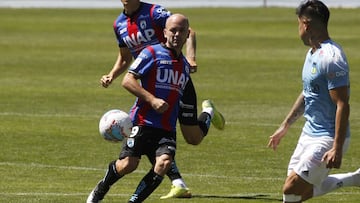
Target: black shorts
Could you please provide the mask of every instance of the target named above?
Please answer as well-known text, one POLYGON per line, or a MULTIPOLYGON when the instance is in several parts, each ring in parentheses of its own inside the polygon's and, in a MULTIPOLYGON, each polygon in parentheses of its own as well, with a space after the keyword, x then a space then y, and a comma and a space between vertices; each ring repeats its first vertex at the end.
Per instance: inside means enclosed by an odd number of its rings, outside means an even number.
POLYGON ((130 137, 123 140, 122 149, 119 156, 119 159, 122 159, 126 157, 137 157, 141 158, 142 155, 146 155, 152 163, 155 163, 155 157, 165 154, 172 156, 174 158, 176 150, 176 132, 166 131, 161 129, 144 126, 134 126, 131 133, 130 137))

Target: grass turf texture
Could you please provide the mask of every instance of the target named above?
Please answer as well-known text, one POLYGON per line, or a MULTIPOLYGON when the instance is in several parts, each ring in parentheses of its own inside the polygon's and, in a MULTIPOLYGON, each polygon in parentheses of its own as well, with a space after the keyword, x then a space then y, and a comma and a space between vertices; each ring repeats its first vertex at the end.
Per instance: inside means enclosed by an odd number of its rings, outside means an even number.
MULTIPOLYGON (((0 202, 83 202, 98 180, 102 178, 109 162, 117 157, 121 145, 104 141, 98 133, 98 120, 105 111, 114 108, 128 110, 135 98, 121 88, 119 78, 108 90, 99 86, 99 77, 110 70, 117 56, 117 48, 111 24, 121 10, 23 9, 0 9, 0 137, 0 202)), ((211 128, 207 137, 199 147, 185 144, 180 132, 178 136, 178 149, 176 159, 183 176, 195 198, 165 200, 161 202, 281 202, 281 189, 286 173, 287 163, 296 143, 303 121, 298 121, 291 129, 276 153, 266 147, 269 137, 284 118, 301 89, 301 69, 307 47, 303 46, 297 34, 297 22, 294 9, 282 8, 218 9, 171 9, 172 12, 182 12, 190 18, 192 27, 196 30, 198 45, 197 56, 199 68, 193 78, 198 93, 199 107, 203 99, 211 98, 227 119, 225 132, 211 128)), ((342 168, 333 172, 355 171, 360 165, 359 156, 360 148, 355 147, 359 141, 360 121, 360 84, 359 79, 360 53, 358 49, 360 30, 358 23, 359 9, 331 9, 332 14, 329 27, 331 37, 342 45, 347 54, 351 69, 351 110, 352 144, 344 158, 342 168)), ((145 156, 137 171, 115 184, 106 197, 106 202, 126 202, 150 166, 145 156)), ((308 202, 357 202, 360 198, 360 188, 344 188, 325 196, 316 198, 308 202)), ((159 197, 170 190, 170 181, 166 177, 159 188, 145 202, 159 202, 159 197)))

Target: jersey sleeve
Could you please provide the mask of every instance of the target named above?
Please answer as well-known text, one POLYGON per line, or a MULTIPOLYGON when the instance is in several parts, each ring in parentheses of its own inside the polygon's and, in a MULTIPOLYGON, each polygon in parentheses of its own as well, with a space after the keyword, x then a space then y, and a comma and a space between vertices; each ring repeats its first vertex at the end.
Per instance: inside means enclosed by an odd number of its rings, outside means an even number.
POLYGON ((120 16, 114 21, 113 26, 113 28, 116 39, 119 47, 127 47, 127 46, 123 40, 120 34, 121 27, 121 23, 120 18, 121 18, 120 16))
POLYGON ((159 5, 155 5, 153 10, 152 11, 152 18, 156 25, 162 28, 165 28, 166 21, 167 19, 171 14, 172 13, 163 7, 159 5))
POLYGON ((344 58, 340 55, 335 55, 332 59, 325 62, 324 62, 326 74, 327 75, 328 87, 329 90, 332 89, 339 87, 348 86, 349 84, 349 69, 348 64, 344 58))
POLYGON ((135 74, 136 76, 140 78, 145 74, 153 67, 154 61, 153 56, 151 52, 148 48, 144 48, 146 49, 143 49, 135 60, 131 65, 129 68, 128 72, 135 74))

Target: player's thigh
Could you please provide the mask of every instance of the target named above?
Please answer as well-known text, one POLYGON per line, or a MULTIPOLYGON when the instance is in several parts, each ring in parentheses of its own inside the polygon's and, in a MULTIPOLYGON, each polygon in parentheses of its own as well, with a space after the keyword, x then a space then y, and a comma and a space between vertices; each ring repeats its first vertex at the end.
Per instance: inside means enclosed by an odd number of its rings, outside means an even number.
POLYGON ((118 159, 116 162, 116 169, 119 174, 123 175, 128 174, 134 171, 138 167, 140 160, 140 158, 138 157, 131 157, 129 156, 122 159, 118 159))
POLYGON ((302 143, 305 149, 301 155, 298 163, 294 166, 293 171, 304 180, 313 185, 318 186, 320 185, 322 181, 326 178, 329 172, 329 168, 326 168, 326 163, 322 161, 322 157, 323 157, 325 153, 331 149, 333 145, 333 138, 325 136, 321 137, 314 137, 306 136, 306 140, 302 143))

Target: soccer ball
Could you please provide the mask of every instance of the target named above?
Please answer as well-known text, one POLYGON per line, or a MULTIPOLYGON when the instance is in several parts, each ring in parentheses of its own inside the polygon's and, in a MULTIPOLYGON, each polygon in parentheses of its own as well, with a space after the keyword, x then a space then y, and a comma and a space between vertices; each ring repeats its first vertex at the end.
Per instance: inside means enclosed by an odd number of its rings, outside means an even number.
POLYGON ((116 142, 121 141, 126 137, 129 137, 133 126, 132 122, 128 114, 121 110, 115 109, 106 112, 101 118, 99 124, 99 131, 102 136, 105 140, 116 142))

